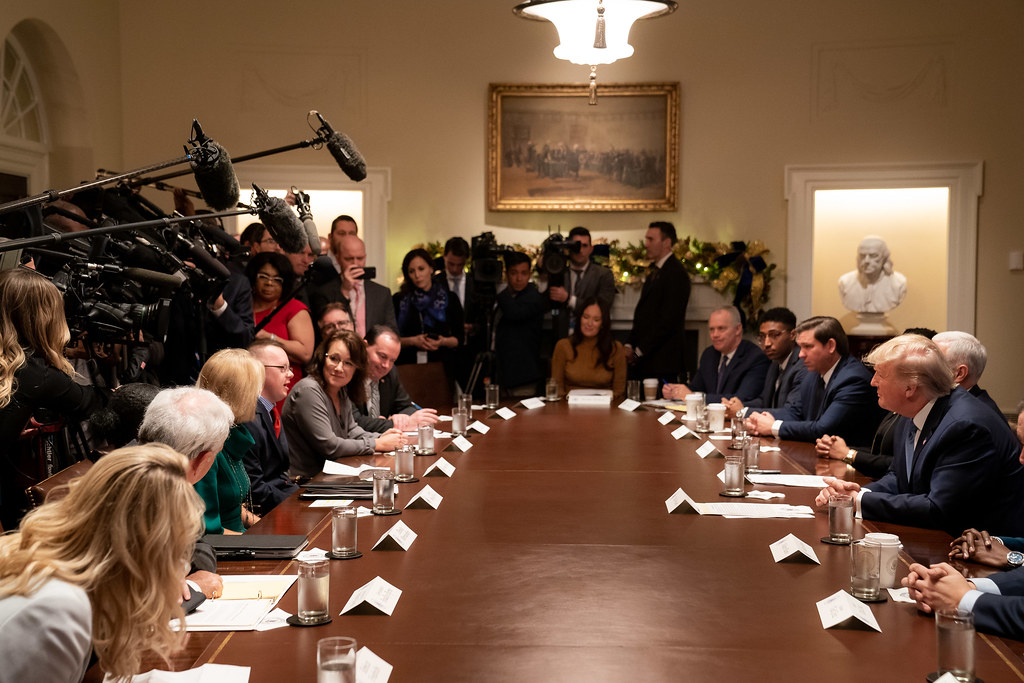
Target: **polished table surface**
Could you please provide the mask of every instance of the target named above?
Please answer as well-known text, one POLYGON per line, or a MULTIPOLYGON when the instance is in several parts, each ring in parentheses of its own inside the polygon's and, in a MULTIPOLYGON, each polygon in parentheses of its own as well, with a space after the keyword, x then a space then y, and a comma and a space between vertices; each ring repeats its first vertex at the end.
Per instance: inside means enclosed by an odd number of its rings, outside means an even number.
MULTIPOLYGON (((395 667, 390 681, 662 681, 807 680, 814 676, 828 681, 919 680, 936 668, 934 624, 912 605, 889 602, 870 605, 883 633, 854 628, 823 629, 814 603, 849 586, 849 548, 818 542, 827 532, 827 516, 819 512, 814 519, 740 519, 668 513, 664 502, 679 486, 699 502, 720 502, 722 457, 699 458, 694 451, 704 440, 674 440, 653 409, 636 411, 568 406, 564 401, 533 410, 513 405, 518 416, 506 421, 475 412, 492 430, 472 436, 473 448, 466 453, 439 453, 457 468, 452 478, 430 477, 400 487, 399 508, 427 482, 444 498, 438 510, 405 510, 401 516, 364 518, 359 521, 360 560, 331 562, 331 624, 313 628, 285 628, 264 632, 196 633, 174 663, 180 669, 207 661, 252 666, 251 681, 315 681, 315 646, 320 637, 350 635, 395 667), (338 615, 353 590, 378 575, 404 591, 392 616, 338 615), (813 546, 822 564, 773 562, 768 545, 791 532, 813 546), (419 535, 408 551, 370 551, 371 544, 400 519, 419 535)), ((247 533, 310 533, 310 547, 330 548, 330 513, 292 497, 247 533)), ((977 672, 986 682, 1024 680, 1023 643, 979 635, 976 642, 977 672)), ((905 576, 910 558, 927 563, 944 560, 949 537, 940 532, 858 522, 855 535, 877 530, 898 532, 905 547, 898 573, 905 576)), ((808 444, 782 442, 782 452, 761 453, 762 467, 790 472, 856 476, 840 462, 818 460, 808 444)), ((295 573, 295 562, 222 562, 222 573, 295 573)), ((817 489, 757 486, 786 494, 782 502, 811 505, 817 489)), ((296 592, 291 589, 278 606, 293 614, 296 608, 296 592)), ((437 456, 416 457, 418 476, 437 456)), ((377 456, 378 463, 391 464, 392 457, 377 456)), ((724 453, 729 442, 714 441, 724 453)))

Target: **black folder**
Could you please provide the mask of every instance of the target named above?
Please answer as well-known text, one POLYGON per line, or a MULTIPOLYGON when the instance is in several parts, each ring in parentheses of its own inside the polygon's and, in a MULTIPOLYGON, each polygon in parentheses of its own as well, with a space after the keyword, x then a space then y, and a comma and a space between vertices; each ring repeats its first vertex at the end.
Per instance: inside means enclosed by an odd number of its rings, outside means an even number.
POLYGON ((265 535, 253 534, 231 535, 209 534, 204 536, 202 540, 213 547, 218 559, 282 559, 295 557, 308 543, 306 535, 265 535))

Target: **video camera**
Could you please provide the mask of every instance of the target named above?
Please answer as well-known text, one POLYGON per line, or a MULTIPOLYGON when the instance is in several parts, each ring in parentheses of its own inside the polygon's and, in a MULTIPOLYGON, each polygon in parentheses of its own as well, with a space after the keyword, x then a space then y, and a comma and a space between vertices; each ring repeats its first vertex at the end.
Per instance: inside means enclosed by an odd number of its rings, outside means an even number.
POLYGON ((515 251, 511 247, 498 244, 492 232, 485 232, 471 239, 471 254, 472 258, 471 275, 475 283, 489 285, 496 285, 502 281, 504 267, 502 257, 515 251))

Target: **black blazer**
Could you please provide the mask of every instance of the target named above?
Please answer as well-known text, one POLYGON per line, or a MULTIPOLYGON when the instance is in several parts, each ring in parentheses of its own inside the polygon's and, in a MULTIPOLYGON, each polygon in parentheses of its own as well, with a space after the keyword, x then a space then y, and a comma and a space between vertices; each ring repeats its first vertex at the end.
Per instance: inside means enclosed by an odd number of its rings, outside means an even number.
POLYGON ((279 438, 274 433, 272 415, 260 402, 257 406, 255 420, 243 424, 256 443, 243 455, 243 463, 250 479, 252 500, 258 514, 264 515, 297 490, 297 486, 288 479, 287 472, 290 465, 286 436, 283 427, 279 438))
MULTIPOLYGON (((613 302, 616 292, 614 277, 611 271, 605 267, 591 262, 584 272, 573 293, 577 308, 588 298, 595 297, 610 308, 613 302)), ((550 288, 545 294, 546 301, 552 309, 553 328, 557 339, 568 337, 570 313, 574 313, 578 318, 580 311, 571 312, 565 303, 551 301, 548 295, 550 288)), ((568 288, 571 271, 567 270, 564 275, 566 290, 568 288)))
MULTIPOLYGON (((383 324, 397 330, 397 325, 390 289, 373 281, 365 281, 366 302, 365 313, 367 331, 377 324, 383 324)), ((344 301, 350 303, 341 290, 341 280, 339 276, 320 283, 308 285, 309 306, 315 327, 327 304, 334 302, 344 301)), ((353 310, 353 317, 358 313, 353 310)))
POLYGON ((706 393, 707 402, 718 402, 724 397, 737 397, 744 403, 759 396, 764 388, 765 378, 771 364, 770 360, 758 346, 748 340, 742 339, 728 365, 724 368, 723 377, 722 392, 716 392, 719 376, 718 367, 722 354, 713 347, 709 347, 702 353, 697 374, 688 385, 689 389, 706 393))
POLYGON ((378 383, 380 398, 380 417, 368 417, 366 403, 354 406, 353 415, 356 423, 366 431, 381 433, 394 426, 393 421, 386 417, 398 413, 411 414, 418 410, 402 385, 396 368, 393 367, 378 383))
POLYGON ((691 285, 689 276, 682 264, 674 255, 670 255, 661 269, 648 275, 644 283, 640 298, 634 311, 630 343, 641 355, 635 372, 645 377, 654 377, 675 380, 684 370, 685 318, 691 285))
POLYGON ((758 408, 770 411, 787 406, 790 401, 799 402, 799 389, 808 372, 803 362, 799 357, 799 347, 794 345, 786 367, 779 379, 779 374, 781 366, 778 362, 772 361, 767 372, 761 394, 750 401, 743 401, 746 407, 753 408, 758 408), (778 389, 774 389, 777 378, 779 380, 778 389))

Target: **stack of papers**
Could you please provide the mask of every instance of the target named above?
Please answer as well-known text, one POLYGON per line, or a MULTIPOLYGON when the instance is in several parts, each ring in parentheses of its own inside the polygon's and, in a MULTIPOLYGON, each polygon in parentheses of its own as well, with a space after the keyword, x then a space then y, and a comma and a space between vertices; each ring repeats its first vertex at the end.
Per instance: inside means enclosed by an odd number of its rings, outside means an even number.
POLYGON ((283 595, 297 579, 297 575, 223 575, 224 593, 219 599, 205 601, 191 614, 186 616, 186 631, 218 631, 253 630, 274 607, 283 595))
POLYGON ((568 403, 571 405, 589 405, 606 406, 610 405, 614 394, 611 390, 589 389, 575 389, 568 392, 568 403))

